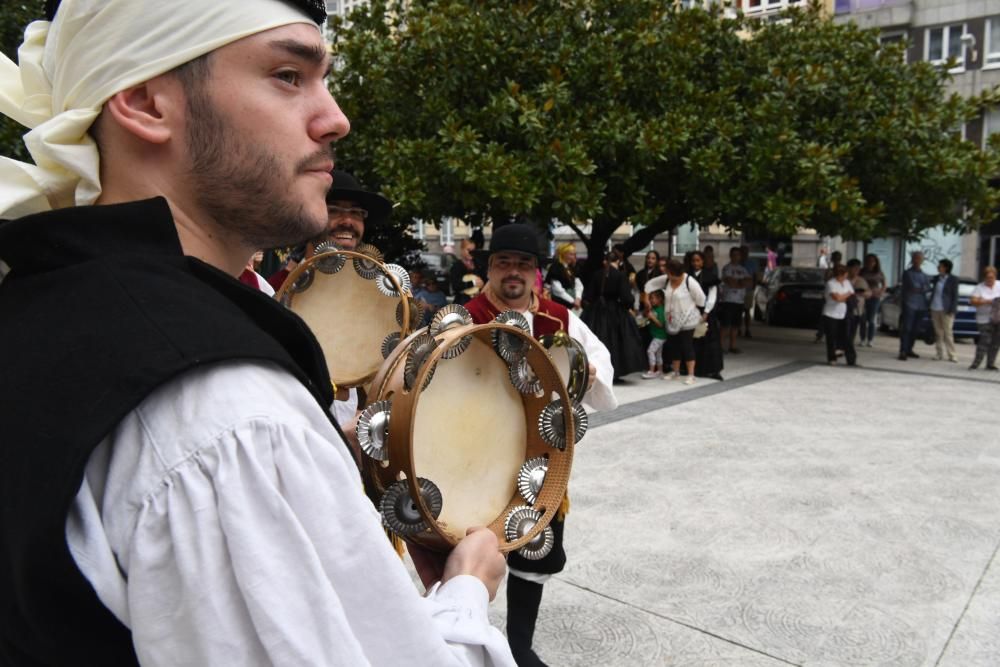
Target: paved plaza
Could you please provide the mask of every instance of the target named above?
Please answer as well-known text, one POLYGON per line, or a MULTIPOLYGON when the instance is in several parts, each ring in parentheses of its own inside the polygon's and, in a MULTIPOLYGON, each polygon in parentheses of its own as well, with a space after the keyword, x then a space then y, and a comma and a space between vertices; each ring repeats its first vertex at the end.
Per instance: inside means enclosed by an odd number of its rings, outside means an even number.
MULTIPOLYGON (((897 338, 882 338, 874 349, 859 349, 859 369, 825 366, 823 344, 813 344, 811 331, 757 326, 742 355, 726 357, 725 383, 699 379, 695 386, 631 377, 619 389, 620 409, 592 416, 592 429, 576 451, 566 535, 569 566, 546 586, 536 638, 538 653, 551 666, 682 665, 781 666, 877 665, 967 667, 1000 665, 1000 378, 994 373, 967 371, 974 346, 959 345, 961 364, 932 361, 933 349, 918 343, 919 360, 895 361, 897 338)), ((502 593, 490 612, 502 627, 505 607, 502 593)))

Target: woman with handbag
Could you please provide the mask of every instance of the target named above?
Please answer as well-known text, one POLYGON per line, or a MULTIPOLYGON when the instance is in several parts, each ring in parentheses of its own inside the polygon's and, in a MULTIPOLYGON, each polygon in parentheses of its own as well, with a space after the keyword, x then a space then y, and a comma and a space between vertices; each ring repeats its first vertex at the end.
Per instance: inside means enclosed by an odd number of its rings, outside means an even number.
POLYGON ((976 320, 979 333, 975 355, 969 370, 975 370, 985 357, 987 370, 997 371, 996 360, 1000 344, 1000 284, 997 280, 997 268, 988 265, 983 272, 983 282, 976 286, 970 297, 970 304, 976 306, 976 320))
POLYGON ((680 363, 684 362, 687 374, 684 384, 694 384, 696 363, 694 344, 694 331, 702 321, 702 309, 706 304, 705 294, 698 282, 685 273, 684 266, 679 260, 672 259, 667 262, 667 275, 649 280, 646 284, 647 292, 663 288, 669 353, 672 369, 669 379, 674 380, 679 379, 680 363))

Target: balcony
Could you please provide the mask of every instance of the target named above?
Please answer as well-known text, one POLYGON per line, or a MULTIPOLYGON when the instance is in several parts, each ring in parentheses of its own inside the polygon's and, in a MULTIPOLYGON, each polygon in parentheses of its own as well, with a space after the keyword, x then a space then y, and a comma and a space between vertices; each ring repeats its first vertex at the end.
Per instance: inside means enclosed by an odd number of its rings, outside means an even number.
POLYGON ((906 6, 911 4, 912 0, 835 0, 834 11, 836 15, 861 13, 875 11, 883 9, 906 6))

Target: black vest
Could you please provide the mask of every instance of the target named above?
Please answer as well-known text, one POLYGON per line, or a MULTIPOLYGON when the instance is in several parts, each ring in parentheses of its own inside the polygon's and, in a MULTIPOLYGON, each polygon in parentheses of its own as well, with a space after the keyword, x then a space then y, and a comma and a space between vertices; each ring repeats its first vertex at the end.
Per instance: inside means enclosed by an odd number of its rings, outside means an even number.
POLYGON ((120 665, 137 664, 130 633, 102 604, 71 558, 65 539, 67 513, 81 485, 86 463, 92 451, 132 409, 160 385, 198 366, 236 359, 273 361, 298 378, 326 412, 333 398, 322 351, 303 321, 272 300, 205 263, 183 256, 167 203, 160 199, 121 205, 67 209, 0 224, 0 258, 11 270, 0 285, 0 660, 7 665, 120 665))

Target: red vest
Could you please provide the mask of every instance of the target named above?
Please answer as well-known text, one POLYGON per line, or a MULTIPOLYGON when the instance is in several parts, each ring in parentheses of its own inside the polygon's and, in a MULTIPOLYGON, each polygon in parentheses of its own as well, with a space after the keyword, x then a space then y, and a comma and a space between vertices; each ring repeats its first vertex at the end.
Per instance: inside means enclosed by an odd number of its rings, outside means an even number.
MULTIPOLYGON (((569 312, 567 308, 551 300, 539 298, 539 307, 533 318, 532 334, 536 338, 546 335, 555 333, 561 330, 568 333, 569 325, 569 312)), ((469 311, 475 324, 484 324, 492 321, 501 312, 487 298, 485 294, 481 293, 476 297, 463 305, 469 311)))

